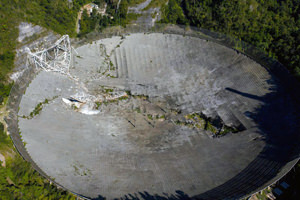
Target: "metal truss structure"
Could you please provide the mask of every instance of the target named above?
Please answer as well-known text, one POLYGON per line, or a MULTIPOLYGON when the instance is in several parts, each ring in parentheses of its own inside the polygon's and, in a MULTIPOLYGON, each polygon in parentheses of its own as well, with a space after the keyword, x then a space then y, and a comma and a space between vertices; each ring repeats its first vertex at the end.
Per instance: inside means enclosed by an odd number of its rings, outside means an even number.
POLYGON ((41 68, 46 71, 51 71, 60 73, 65 75, 69 75, 69 70, 71 63, 72 56, 70 40, 68 35, 64 35, 49 48, 35 53, 31 52, 29 48, 27 48, 28 53, 30 60, 31 61, 35 64, 36 68, 41 68))

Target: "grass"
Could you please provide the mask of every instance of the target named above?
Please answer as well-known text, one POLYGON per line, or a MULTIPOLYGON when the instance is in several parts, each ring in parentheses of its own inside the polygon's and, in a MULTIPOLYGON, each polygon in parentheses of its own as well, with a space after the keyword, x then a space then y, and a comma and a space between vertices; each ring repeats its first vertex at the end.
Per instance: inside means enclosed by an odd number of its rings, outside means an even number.
POLYGON ((142 14, 134 13, 129 13, 127 14, 126 23, 132 23, 130 22, 134 21, 138 19, 138 17, 142 16, 142 14))
POLYGON ((12 145, 12 142, 9 137, 8 138, 4 130, 4 123, 3 125, 0 121, 0 152, 5 152, 9 150, 12 145))
POLYGON ((159 7, 160 8, 168 2, 168 0, 152 0, 147 7, 146 7, 142 10, 147 10, 151 8, 158 8, 159 7))
POLYGON ((126 1, 128 2, 128 6, 130 7, 137 6, 135 5, 140 4, 146 1, 147 0, 128 0, 130 1, 126 1))

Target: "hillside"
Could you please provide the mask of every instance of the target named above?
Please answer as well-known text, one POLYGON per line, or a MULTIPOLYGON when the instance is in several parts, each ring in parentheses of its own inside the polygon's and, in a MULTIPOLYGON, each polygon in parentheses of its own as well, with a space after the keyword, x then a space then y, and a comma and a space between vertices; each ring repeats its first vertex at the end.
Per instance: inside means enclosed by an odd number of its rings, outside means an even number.
POLYGON ((168 23, 175 23, 188 24, 233 36, 251 44, 265 51, 272 57, 277 59, 283 64, 300 80, 300 0, 273 1, 249 0, 236 0, 230 1, 220 0, 216 1, 210 0, 203 0, 199 1, 191 0, 170 0, 168 5, 163 7, 163 22, 168 23))

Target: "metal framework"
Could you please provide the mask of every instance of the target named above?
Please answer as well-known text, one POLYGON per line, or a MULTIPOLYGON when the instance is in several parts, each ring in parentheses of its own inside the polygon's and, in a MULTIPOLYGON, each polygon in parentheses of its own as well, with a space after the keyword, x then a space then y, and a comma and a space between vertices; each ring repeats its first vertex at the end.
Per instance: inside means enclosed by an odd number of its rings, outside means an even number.
POLYGON ((31 52, 29 48, 27 48, 28 54, 31 61, 35 64, 36 68, 40 68, 39 67, 48 72, 49 71, 58 72, 65 75, 69 75, 69 69, 71 64, 72 54, 71 49, 70 40, 68 35, 64 35, 57 41, 56 41, 54 45, 49 48, 35 53, 31 52))

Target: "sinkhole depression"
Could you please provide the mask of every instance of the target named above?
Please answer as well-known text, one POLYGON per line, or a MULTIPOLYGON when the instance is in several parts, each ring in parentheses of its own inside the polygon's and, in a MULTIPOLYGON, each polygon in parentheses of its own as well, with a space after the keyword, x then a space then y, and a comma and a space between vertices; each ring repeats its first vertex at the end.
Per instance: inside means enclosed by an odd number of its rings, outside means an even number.
POLYGON ((59 185, 79 195, 94 199, 136 197, 143 199, 165 197, 209 199, 240 198, 262 189, 285 174, 298 159, 298 107, 296 97, 282 76, 289 76, 285 70, 278 74, 278 67, 263 66, 246 55, 224 45, 218 40, 204 38, 203 34, 181 34, 170 32, 150 32, 136 31, 130 33, 101 38, 76 46, 71 54, 70 67, 63 73, 41 70, 32 75, 24 93, 20 94, 19 108, 16 112, 18 117, 18 127, 26 148, 19 140, 17 134, 11 133, 16 146, 26 159, 31 161, 37 170, 59 185))

